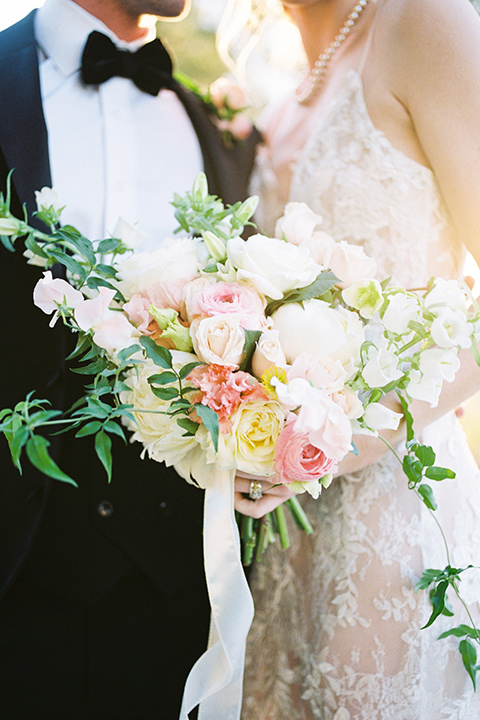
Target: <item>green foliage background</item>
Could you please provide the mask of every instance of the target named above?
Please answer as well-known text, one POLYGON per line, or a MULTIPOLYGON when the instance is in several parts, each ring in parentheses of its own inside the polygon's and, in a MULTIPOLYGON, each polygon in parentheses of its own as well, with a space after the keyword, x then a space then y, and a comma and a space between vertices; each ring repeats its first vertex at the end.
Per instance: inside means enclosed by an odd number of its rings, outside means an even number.
POLYGON ((202 30, 198 24, 194 6, 187 17, 177 22, 157 22, 157 35, 165 40, 175 60, 176 69, 191 77, 205 87, 215 79, 226 72, 226 68, 217 53, 215 46, 215 37, 214 33, 202 30))

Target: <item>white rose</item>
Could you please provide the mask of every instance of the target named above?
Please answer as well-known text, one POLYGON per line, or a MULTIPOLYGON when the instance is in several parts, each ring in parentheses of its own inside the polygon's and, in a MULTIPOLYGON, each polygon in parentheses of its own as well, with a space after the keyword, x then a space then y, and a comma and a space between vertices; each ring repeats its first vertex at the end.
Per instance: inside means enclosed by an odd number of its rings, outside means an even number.
POLYGON ((227 314, 195 319, 192 323, 190 329, 195 352, 200 359, 206 363, 231 366, 238 368, 242 361, 245 341, 245 334, 240 324, 239 315, 227 314))
POLYGON ((280 341, 285 353, 288 362, 292 363, 299 354, 305 352, 324 358, 329 355, 333 360, 339 359, 348 374, 358 362, 361 344, 364 340, 364 331, 362 323, 356 314, 343 308, 332 308, 324 301, 313 299, 303 303, 303 307, 299 304, 293 303, 282 305, 272 316, 274 326, 279 332, 280 341))
POLYGON ((231 238, 227 244, 228 259, 237 270, 236 276, 238 281, 244 280, 251 283, 259 293, 273 299, 281 299, 285 293, 292 289, 304 287, 312 283, 323 269, 311 259, 306 248, 301 248, 287 242, 257 234, 244 241, 240 238, 231 238))
POLYGON ((343 288, 361 279, 373 279, 377 271, 377 264, 374 259, 366 255, 362 247, 350 244, 344 241, 340 241, 332 244, 326 251, 323 260, 323 264, 334 272, 341 282, 338 284, 343 288))
POLYGON ((280 343, 278 330, 268 329, 263 332, 258 341, 252 359, 252 372, 259 379, 267 368, 273 366, 282 367, 286 365, 286 360, 285 355, 280 343))
POLYGON ((315 228, 323 222, 323 218, 312 211, 307 204, 300 202, 291 202, 286 205, 283 216, 277 221, 275 229, 275 237, 280 238, 284 235, 291 244, 298 245, 307 240, 313 235, 315 228))
POLYGON ((411 321, 418 320, 419 310, 418 302, 413 298, 408 296, 400 292, 388 296, 388 305, 383 315, 382 320, 385 327, 388 331, 399 335, 403 335, 409 331, 408 325, 411 321))
POLYGON ((339 405, 347 417, 351 420, 356 419, 362 416, 364 411, 362 403, 356 393, 349 387, 346 386, 330 394, 332 401, 339 405))
POLYGON ((123 295, 127 298, 153 287, 160 282, 168 281, 179 278, 192 279, 198 274, 198 256, 197 249, 198 241, 188 238, 178 238, 176 239, 166 239, 158 249, 152 252, 145 252, 137 253, 128 257, 119 264, 120 289, 123 295))

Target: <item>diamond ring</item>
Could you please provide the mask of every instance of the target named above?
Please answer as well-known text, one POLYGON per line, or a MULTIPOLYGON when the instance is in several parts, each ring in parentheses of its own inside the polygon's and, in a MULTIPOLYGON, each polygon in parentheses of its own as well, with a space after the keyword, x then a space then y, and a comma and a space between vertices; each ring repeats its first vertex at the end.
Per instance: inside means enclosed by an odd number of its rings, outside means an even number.
POLYGON ((254 501, 260 499, 263 495, 262 488, 262 484, 255 480, 250 483, 249 498, 254 501))

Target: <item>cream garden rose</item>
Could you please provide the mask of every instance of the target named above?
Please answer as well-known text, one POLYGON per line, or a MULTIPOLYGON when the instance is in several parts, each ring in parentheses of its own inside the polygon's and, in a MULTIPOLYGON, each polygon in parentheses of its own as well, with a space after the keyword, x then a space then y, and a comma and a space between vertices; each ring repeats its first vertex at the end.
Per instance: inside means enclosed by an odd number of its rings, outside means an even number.
POLYGON ((223 314, 215 316, 195 319, 191 324, 190 331, 195 352, 202 361, 209 363, 239 367, 242 361, 245 341, 245 334, 238 315, 230 314, 223 314))
POLYGON ((276 443, 284 425, 284 414, 278 401, 253 400, 240 406, 231 416, 232 428, 228 435, 220 434, 218 455, 221 465, 227 467, 236 467, 240 470, 248 473, 269 476, 273 471, 276 443))

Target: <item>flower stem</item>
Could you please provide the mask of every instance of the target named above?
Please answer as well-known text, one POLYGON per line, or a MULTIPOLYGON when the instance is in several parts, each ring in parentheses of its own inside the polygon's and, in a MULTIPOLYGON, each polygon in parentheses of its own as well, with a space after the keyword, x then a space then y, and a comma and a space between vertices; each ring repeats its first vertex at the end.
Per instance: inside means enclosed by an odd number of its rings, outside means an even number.
POLYGON ((313 533, 313 528, 298 499, 295 495, 293 497, 287 500, 285 504, 289 509, 298 527, 303 530, 309 535, 313 533))
POLYGON ((284 507, 280 504, 274 511, 278 526, 278 532, 282 549, 286 549, 290 547, 290 541, 286 519, 284 507))

